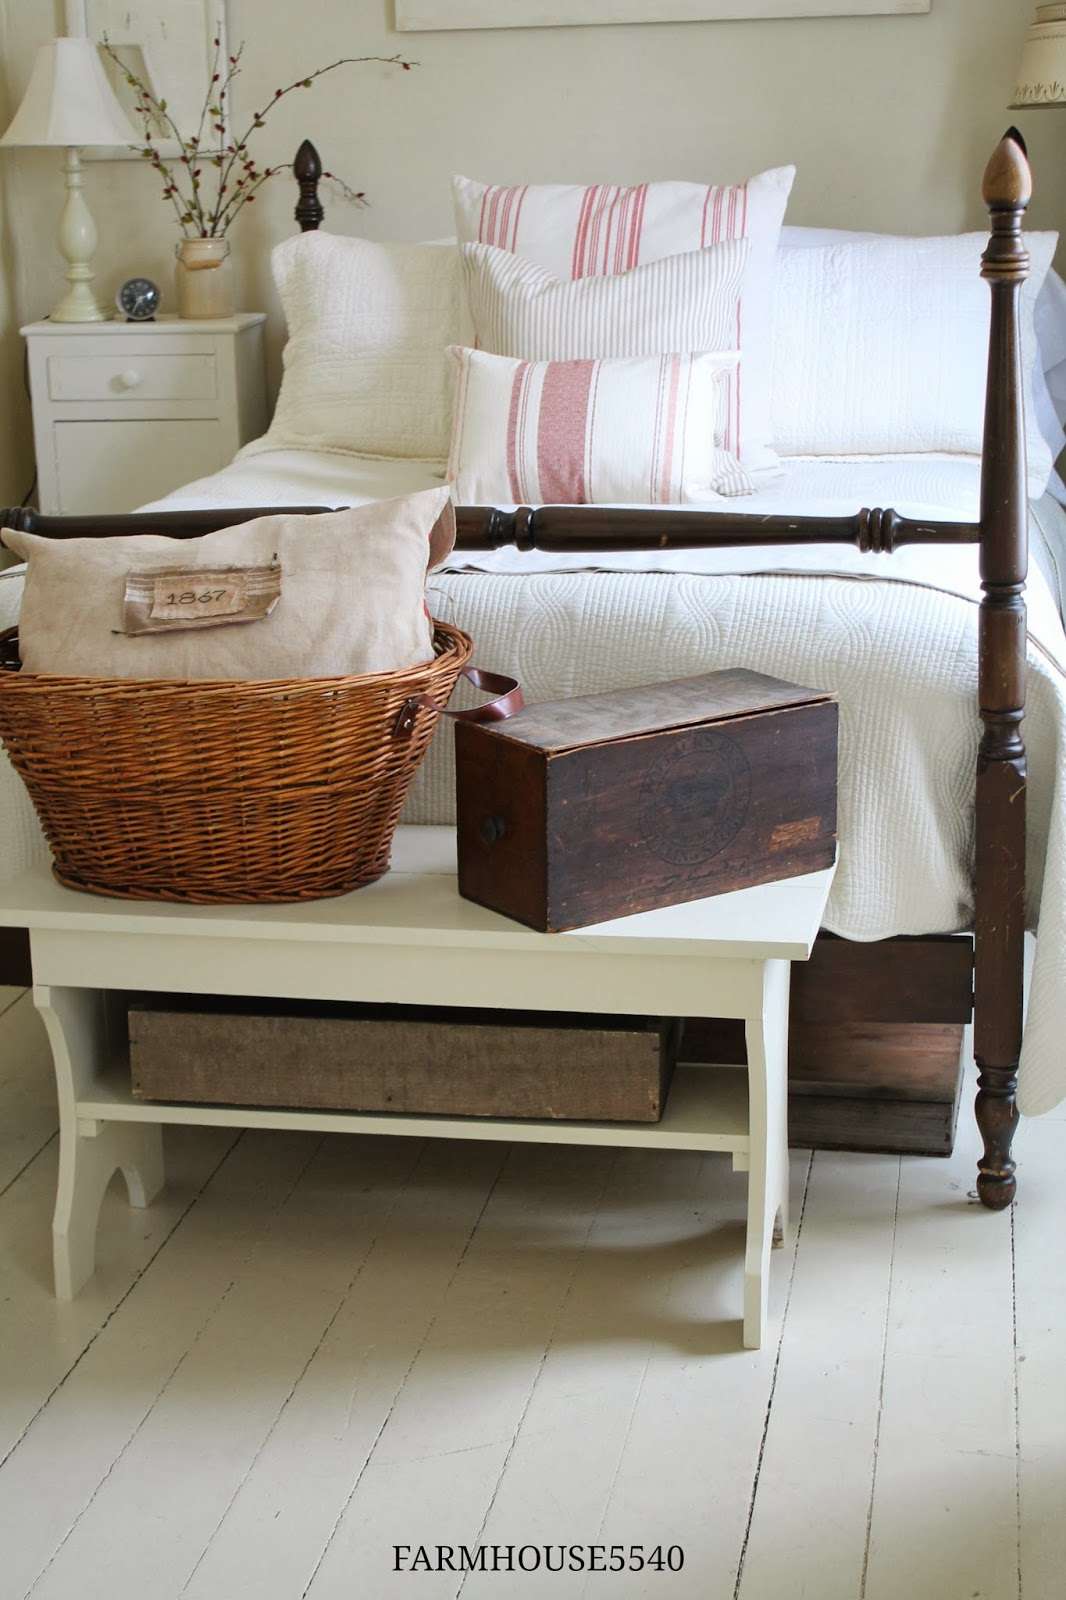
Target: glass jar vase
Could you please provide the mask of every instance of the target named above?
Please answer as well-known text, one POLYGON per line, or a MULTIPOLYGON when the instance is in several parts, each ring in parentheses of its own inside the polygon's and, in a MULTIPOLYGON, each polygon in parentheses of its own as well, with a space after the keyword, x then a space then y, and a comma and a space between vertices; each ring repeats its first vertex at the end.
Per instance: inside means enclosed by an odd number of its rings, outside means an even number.
POLYGON ((178 315, 185 320, 206 320, 233 316, 235 309, 229 241, 225 238, 195 238, 180 240, 175 247, 178 315))

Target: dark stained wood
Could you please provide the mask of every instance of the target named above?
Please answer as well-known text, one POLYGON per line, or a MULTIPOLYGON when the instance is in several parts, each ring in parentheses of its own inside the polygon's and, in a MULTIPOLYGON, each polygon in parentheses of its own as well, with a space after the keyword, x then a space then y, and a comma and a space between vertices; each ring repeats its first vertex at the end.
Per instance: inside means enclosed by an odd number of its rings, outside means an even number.
POLYGON ((835 1096, 789 1095, 789 1141, 792 1148, 947 1157, 953 1152, 959 1107, 959 1096, 942 1102, 835 1096))
POLYGON ((28 987, 32 982, 29 935, 26 929, 0 927, 0 986, 28 987))
POLYGON ((954 1099, 962 1064, 963 1025, 959 1023, 839 1023, 831 1025, 794 1022, 790 1027, 790 1087, 794 1093, 823 1096, 840 1094, 845 1090, 855 1098, 886 1099, 885 1085, 892 1085, 891 1099, 940 1103, 954 1099))
MULTIPOLYGON (((970 544, 978 541, 978 524, 947 522, 914 522, 890 512, 864 509, 849 517, 794 517, 715 512, 548 506, 505 511, 489 507, 458 507, 456 549, 485 552, 509 546, 553 552, 629 551, 835 543, 856 545, 862 551, 890 551, 906 544, 970 544)), ((0 509, 0 526, 56 538, 98 537, 158 533, 178 538, 191 537, 266 515, 317 515, 338 508, 319 506, 263 506, 207 510, 86 516, 47 516, 31 508, 0 509)))
MULTIPOLYGON (((807 1024, 792 1022, 790 1026, 789 1073, 789 1138, 794 1147, 941 1155, 951 1154, 961 1093, 963 1024, 938 1024, 826 1022, 807 1024)), ((679 1060, 736 1065, 746 1060, 743 1024, 728 1020, 691 1019, 685 1023, 679 1060)))
POLYGON ((1028 558, 1028 518, 1019 300, 1030 262, 1020 230, 1032 189, 1023 140, 1013 129, 1003 138, 986 171, 983 194, 991 217, 991 235, 981 269, 991 288, 991 324, 983 451, 980 566, 983 591, 979 625, 979 708, 984 730, 978 757, 975 848, 975 1055, 979 1070, 976 1116, 984 1144, 977 1187, 983 1205, 1001 1210, 1013 1201, 1017 1187, 1011 1148, 1017 1117, 1015 1099, 1022 1030, 1026 819, 1026 757, 1020 729, 1025 707, 1026 619, 1024 592, 1028 558))
POLYGON ((456 735, 459 893, 543 931, 558 931, 826 868, 834 859, 836 830, 837 708, 834 698, 754 673, 738 670, 529 707, 503 723, 458 725, 456 735))
POLYGON ((969 1023, 973 1012, 973 946, 969 936, 933 935, 857 943, 822 933, 808 962, 792 964, 791 1017, 794 1024, 834 1023, 935 1024, 969 1023))
POLYGON ((324 208, 318 196, 318 185, 322 175, 322 166, 316 147, 306 138, 298 148, 293 163, 293 172, 298 184, 299 196, 294 211, 294 216, 302 232, 317 230, 324 218, 324 208))
POLYGON ((554 552, 577 551, 662 550, 721 547, 750 547, 820 543, 852 543, 864 552, 889 553, 903 545, 933 543, 964 544, 978 542, 978 525, 958 522, 916 522, 889 510, 864 509, 849 517, 802 517, 735 512, 632 508, 543 506, 509 511, 488 507, 457 508, 457 548, 488 550, 514 545, 519 549, 554 552))
POLYGON ((110 537, 156 534, 176 538, 192 538, 269 515, 314 515, 328 512, 334 508, 321 506, 269 506, 265 507, 226 508, 165 512, 83 516, 73 515, 45 515, 30 507, 0 509, 0 527, 58 539, 110 537))

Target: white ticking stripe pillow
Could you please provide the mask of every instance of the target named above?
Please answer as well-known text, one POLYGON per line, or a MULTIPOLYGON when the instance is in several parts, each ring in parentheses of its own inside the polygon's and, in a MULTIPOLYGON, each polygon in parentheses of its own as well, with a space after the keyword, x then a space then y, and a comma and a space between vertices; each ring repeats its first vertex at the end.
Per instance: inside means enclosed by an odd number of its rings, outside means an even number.
POLYGON ((530 262, 491 246, 476 244, 461 247, 476 346, 491 353, 531 360, 570 360, 735 350, 735 308, 749 249, 747 240, 736 240, 666 259, 616 276, 564 281, 530 262))
POLYGON ((564 504, 621 503, 684 504, 751 492, 752 482, 734 457, 722 447, 729 378, 736 368, 737 352, 532 362, 451 346, 458 371, 449 477, 459 504, 564 504))
POLYGON ((489 244, 525 258, 561 278, 576 279, 613 274, 741 236, 750 240, 751 252, 728 346, 742 350, 742 364, 730 396, 729 431, 744 464, 752 468, 774 467, 770 414, 773 288, 779 235, 796 168, 788 166, 765 171, 741 184, 714 186, 690 182, 656 182, 627 187, 611 185, 551 185, 489 186, 460 176, 452 180, 459 242, 489 244))

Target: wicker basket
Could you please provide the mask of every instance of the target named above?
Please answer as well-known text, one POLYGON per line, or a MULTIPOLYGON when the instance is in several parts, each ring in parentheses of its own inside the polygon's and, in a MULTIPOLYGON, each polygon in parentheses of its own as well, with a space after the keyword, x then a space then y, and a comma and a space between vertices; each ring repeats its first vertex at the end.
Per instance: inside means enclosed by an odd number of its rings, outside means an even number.
POLYGON ((392 839, 409 786, 473 644, 459 629, 436 622, 434 661, 401 672, 319 679, 245 682, 88 679, 0 672, 0 738, 29 791, 52 851, 56 876, 69 887, 112 896, 192 902, 290 902, 342 894, 379 878, 388 868, 392 839))

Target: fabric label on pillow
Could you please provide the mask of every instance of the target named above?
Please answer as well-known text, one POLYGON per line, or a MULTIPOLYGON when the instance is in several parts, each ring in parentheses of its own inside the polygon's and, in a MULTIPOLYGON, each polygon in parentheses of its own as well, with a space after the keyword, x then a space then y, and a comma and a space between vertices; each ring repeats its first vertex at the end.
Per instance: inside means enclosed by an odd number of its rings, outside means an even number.
POLYGON ((207 569, 170 569, 165 571, 131 573, 126 580, 124 602, 124 633, 133 635, 261 621, 272 613, 281 595, 281 567, 274 564, 258 567, 207 569))

